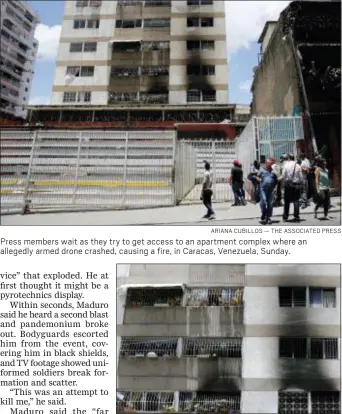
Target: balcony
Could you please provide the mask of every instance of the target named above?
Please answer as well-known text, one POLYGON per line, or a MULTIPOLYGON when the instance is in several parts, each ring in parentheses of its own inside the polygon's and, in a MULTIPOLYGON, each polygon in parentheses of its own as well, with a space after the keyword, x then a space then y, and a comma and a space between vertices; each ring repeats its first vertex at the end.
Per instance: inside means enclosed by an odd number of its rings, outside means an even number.
POLYGON ((123 326, 118 327, 122 336, 189 336, 197 336, 236 337, 243 336, 244 329, 243 324, 243 288, 184 289, 168 287, 170 288, 129 288, 127 292, 127 299, 124 317, 123 326))

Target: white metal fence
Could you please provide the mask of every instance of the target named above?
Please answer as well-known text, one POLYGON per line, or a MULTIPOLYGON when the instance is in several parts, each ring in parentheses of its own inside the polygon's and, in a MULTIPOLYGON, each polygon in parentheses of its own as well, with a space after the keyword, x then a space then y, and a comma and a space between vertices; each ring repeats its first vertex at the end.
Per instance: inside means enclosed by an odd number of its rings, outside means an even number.
POLYGON ((29 211, 83 209, 141 207, 148 207, 174 204, 174 179, 175 135, 173 131, 144 132, 134 131, 129 132, 81 131, 39 131, 30 132, 16 131, 1 131, 1 213, 21 212, 29 207, 29 211))

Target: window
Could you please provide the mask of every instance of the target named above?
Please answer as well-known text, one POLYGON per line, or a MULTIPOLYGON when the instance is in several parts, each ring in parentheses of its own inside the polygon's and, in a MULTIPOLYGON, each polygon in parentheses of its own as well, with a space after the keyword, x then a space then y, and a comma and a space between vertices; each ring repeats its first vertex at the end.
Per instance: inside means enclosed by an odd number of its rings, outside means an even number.
POLYGON ((217 357, 228 358, 241 358, 242 338, 184 338, 183 343, 183 355, 191 357, 202 355, 200 356, 208 355, 217 357))
POLYGON ((335 392, 324 391, 320 392, 311 392, 311 402, 312 414, 323 414, 327 413, 332 414, 340 414, 340 392, 335 392))
POLYGON ((215 102, 216 100, 216 91, 214 90, 206 90, 202 91, 193 89, 195 90, 188 90, 187 95, 187 102, 215 102))
POLYGON ((153 353, 155 357, 171 356, 176 357, 176 355, 178 340, 177 338, 161 338, 127 337, 123 337, 121 342, 120 355, 124 357, 142 357, 153 356, 147 354, 153 353))
POLYGON ((77 8, 82 7, 87 7, 88 5, 88 0, 77 0, 76 2, 76 6, 77 8))
POLYGON ((278 414, 306 414, 310 413, 315 414, 340 414, 340 392, 329 391, 311 392, 311 398, 309 398, 309 393, 304 391, 285 391, 278 391, 278 414))
POLYGON ((199 27, 200 19, 197 17, 189 17, 191 18, 187 18, 187 27, 199 27))
POLYGON ((310 306, 310 307, 317 308, 335 308, 336 306, 336 293, 335 289, 313 288, 309 288, 310 306))
POLYGON ((156 6, 170 6, 171 4, 171 0, 145 0, 145 7, 156 6))
POLYGON ((142 27, 142 20, 116 20, 116 28, 138 28, 142 27))
POLYGON ((170 48, 170 42, 158 41, 156 42, 142 42, 141 45, 141 51, 152 51, 168 49, 170 48))
POLYGON ((202 68, 202 75, 205 76, 211 76, 215 75, 215 65, 203 65, 202 68))
POLYGON ((199 76, 201 73, 201 66, 197 65, 187 65, 187 75, 190 76, 199 76))
MULTIPOLYGON (((125 102, 130 101, 136 101, 137 99, 137 93, 135 92, 109 92, 109 97, 108 101, 109 105, 111 103, 125 101, 125 102)), ((132 302, 132 307, 137 306, 135 305, 139 302, 135 301, 132 302)), ((142 306, 144 305, 140 305, 138 306, 142 306)))
POLYGON ((97 50, 97 43, 95 42, 85 42, 84 45, 83 51, 86 52, 96 52, 97 50))
POLYGON ((94 74, 94 66, 82 66, 80 72, 80 76, 83 77, 92 77, 94 74))
POLYGON ((279 357, 282 358, 307 358, 307 338, 279 338, 279 357))
POLYGON ((100 22, 99 19, 91 19, 87 20, 87 28, 96 29, 100 28, 99 27, 100 22))
POLYGON ((168 103, 168 95, 167 91, 166 93, 161 92, 159 93, 155 93, 141 92, 140 95, 140 101, 153 104, 158 104, 156 103, 164 104, 168 103))
POLYGON ((279 338, 279 358, 290 358, 299 359, 303 358, 318 359, 338 359, 338 340, 335 338, 279 338))
POLYGON ((202 92, 202 101, 205 102, 215 102, 216 100, 216 90, 205 90, 203 91, 202 92))
POLYGON ((67 67, 66 74, 69 75, 77 77, 90 77, 94 75, 94 66, 86 66, 78 67, 70 66, 72 67, 67 67))
POLYGON ((70 46, 69 51, 72 52, 82 52, 82 48, 83 44, 81 43, 70 43, 70 46))
POLYGON ((111 70, 111 75, 120 77, 121 76, 138 76, 139 72, 139 70, 138 68, 134 68, 124 67, 125 68, 119 67, 112 67, 111 70))
POLYGON ((278 393, 278 414, 290 414, 294 413, 303 414, 308 414, 308 407, 309 401, 307 392, 294 392, 282 391, 278 393))
POLYGON ((214 50, 214 41, 201 41, 201 49, 204 50, 214 50))
POLYGON ((149 67, 141 67, 141 73, 142 75, 151 76, 165 76, 169 75, 169 67, 167 66, 151 66, 149 67))
POLYGON ((338 359, 338 340, 333 338, 310 338, 310 358, 315 359, 338 359))
POLYGON ((201 20, 201 27, 213 27, 214 25, 214 21, 212 17, 202 17, 201 20))
POLYGON ((74 20, 73 28, 76 29, 82 29, 86 27, 86 20, 74 20))
POLYGON ((76 102, 76 92, 64 92, 63 98, 63 102, 76 102))
POLYGON ((279 303, 280 307, 306 307, 306 288, 304 287, 279 287, 279 303))
POLYGON ((187 5, 190 6, 196 6, 203 5, 201 6, 208 5, 213 5, 213 0, 187 0, 187 5))
POLYGON ((129 288, 127 291, 127 298, 126 307, 132 307, 153 306, 158 307, 181 306, 181 300, 183 293, 182 288, 173 288, 170 287, 166 288, 161 288, 157 289, 153 288, 129 288))
POLYGON ((240 405, 241 397, 240 393, 230 393, 208 392, 180 392, 179 397, 179 411, 182 412, 213 413, 221 412, 225 413, 232 412, 240 412, 240 405), (196 407, 192 409, 188 407, 196 407))
POLYGON ((189 289, 189 287, 186 292, 186 306, 194 307, 203 306, 241 306, 243 303, 243 288, 193 288, 189 289))
POLYGON ((170 27, 170 19, 145 19, 144 22, 144 27, 148 28, 151 27, 170 27))

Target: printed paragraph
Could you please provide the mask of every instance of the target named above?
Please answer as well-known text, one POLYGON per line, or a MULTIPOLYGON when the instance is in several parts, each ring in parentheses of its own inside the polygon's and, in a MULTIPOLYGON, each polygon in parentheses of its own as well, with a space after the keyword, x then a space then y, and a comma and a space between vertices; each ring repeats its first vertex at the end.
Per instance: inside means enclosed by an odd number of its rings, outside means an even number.
MULTIPOLYGON (((108 414, 110 401, 106 407, 98 407, 91 402, 98 397, 105 401, 105 397, 109 396, 108 377, 110 370, 109 355, 110 320, 115 327, 115 318, 110 319, 110 277, 108 273, 96 273, 90 270, 86 272, 34 271, 18 272, 9 270, 0 272, 0 388, 7 397, 0 396, 0 411, 5 414, 108 414), (88 410, 81 409, 82 404, 77 405, 77 401, 83 401, 88 400, 88 410)), ((113 282, 115 286, 115 278, 113 274, 113 282)))

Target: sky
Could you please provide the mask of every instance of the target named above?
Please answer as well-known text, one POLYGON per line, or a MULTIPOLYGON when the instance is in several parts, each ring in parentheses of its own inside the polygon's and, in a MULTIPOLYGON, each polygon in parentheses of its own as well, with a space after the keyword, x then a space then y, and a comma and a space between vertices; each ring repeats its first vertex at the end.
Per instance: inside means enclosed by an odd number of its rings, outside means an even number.
MULTIPOLYGON (((267 20, 277 20, 281 11, 291 2, 289 1, 247 1, 241 0, 233 1, 225 1, 226 11, 227 49, 229 73, 229 103, 236 104, 250 104, 251 100, 250 86, 253 78, 253 67, 257 65, 260 46, 257 41, 267 20)), ((38 12, 41 22, 37 27, 35 36, 39 41, 38 58, 35 65, 34 75, 29 104, 38 105, 50 104, 50 100, 55 68, 55 63, 58 47, 64 8, 64 0, 29 0, 28 2, 38 12)))

